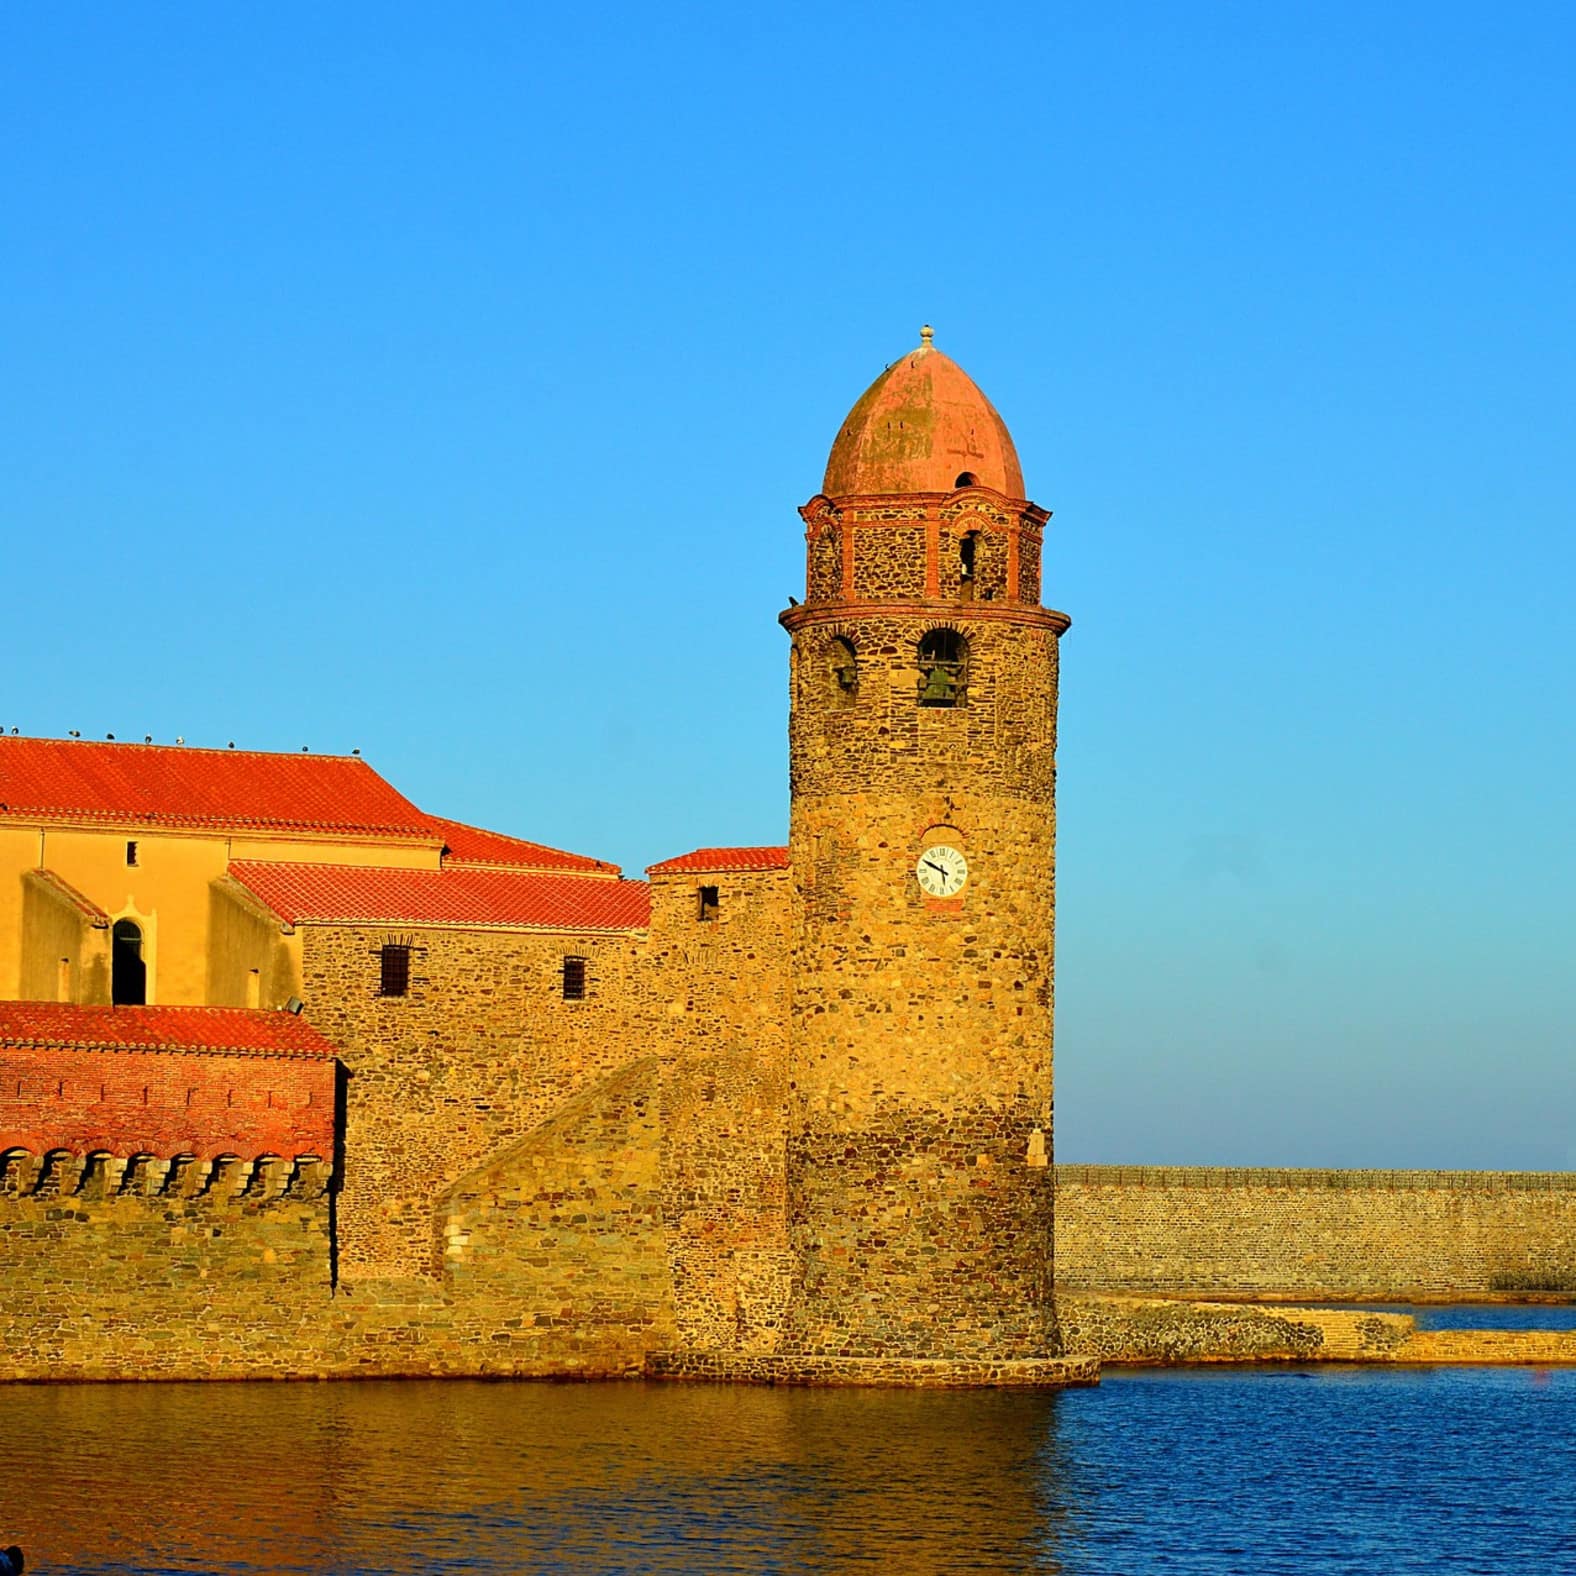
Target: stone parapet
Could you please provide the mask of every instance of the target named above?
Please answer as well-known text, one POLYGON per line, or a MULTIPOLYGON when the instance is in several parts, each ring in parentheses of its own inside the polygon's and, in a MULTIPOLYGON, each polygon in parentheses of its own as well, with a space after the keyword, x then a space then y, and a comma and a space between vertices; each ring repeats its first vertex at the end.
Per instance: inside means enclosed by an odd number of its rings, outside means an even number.
POLYGON ((1064 1289, 1222 1300, 1463 1301, 1543 1297, 1576 1293, 1576 1174, 1405 1170, 1331 1170, 1058 1165, 1056 1169, 1057 1284, 1064 1289))

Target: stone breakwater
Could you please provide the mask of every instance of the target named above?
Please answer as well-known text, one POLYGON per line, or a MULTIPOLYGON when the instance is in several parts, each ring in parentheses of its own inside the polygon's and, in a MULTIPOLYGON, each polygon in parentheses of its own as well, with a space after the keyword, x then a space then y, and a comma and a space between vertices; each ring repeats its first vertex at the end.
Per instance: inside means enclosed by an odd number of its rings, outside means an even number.
POLYGON ((1195 1302, 1149 1298, 1063 1293, 1058 1296, 1058 1313, 1066 1347, 1071 1357, 1090 1356, 1105 1364, 1157 1366, 1204 1363, 1315 1362, 1422 1365, 1576 1366, 1576 1330, 1419 1330, 1412 1316, 1365 1310, 1195 1302))

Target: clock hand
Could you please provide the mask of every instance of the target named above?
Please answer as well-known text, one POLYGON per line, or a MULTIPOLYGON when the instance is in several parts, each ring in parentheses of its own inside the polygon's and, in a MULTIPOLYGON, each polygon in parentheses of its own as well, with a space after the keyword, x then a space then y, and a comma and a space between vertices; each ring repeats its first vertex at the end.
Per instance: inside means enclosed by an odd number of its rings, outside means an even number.
POLYGON ((935 870, 944 877, 948 876, 948 872, 944 866, 938 864, 933 861, 927 859, 923 861, 926 865, 935 870))

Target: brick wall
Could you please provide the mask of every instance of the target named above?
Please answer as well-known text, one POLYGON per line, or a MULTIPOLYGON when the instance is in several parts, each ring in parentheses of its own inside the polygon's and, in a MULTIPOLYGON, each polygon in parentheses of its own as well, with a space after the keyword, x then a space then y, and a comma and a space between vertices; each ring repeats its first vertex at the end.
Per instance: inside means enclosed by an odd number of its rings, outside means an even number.
POLYGON ((1264 1169, 1057 1166, 1057 1280, 1062 1287, 1211 1297, 1291 1297, 1332 1299, 1449 1299, 1576 1292, 1576 1173, 1269 1170, 1264 1169))
POLYGON ((182 1153, 198 1157, 279 1155, 290 1158, 309 1153, 328 1160, 334 1153, 335 1073, 331 1059, 192 1051, 94 1050, 12 1046, 0 1060, 0 1152, 16 1147, 39 1157, 56 1148, 80 1154, 101 1151, 123 1158, 141 1153, 166 1158, 182 1153))

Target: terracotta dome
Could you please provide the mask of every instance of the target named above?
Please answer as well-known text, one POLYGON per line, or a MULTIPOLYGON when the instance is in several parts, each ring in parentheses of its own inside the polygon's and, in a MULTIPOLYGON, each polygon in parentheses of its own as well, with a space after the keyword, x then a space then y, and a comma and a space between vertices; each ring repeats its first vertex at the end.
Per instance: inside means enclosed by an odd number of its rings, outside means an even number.
POLYGON ((892 364, 874 381, 851 410, 831 450, 822 490, 828 496, 951 492, 961 485, 980 484, 1017 499, 1025 496, 1020 464, 1008 428, 987 398, 956 363, 933 346, 931 329, 923 328, 920 346, 892 364))

